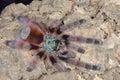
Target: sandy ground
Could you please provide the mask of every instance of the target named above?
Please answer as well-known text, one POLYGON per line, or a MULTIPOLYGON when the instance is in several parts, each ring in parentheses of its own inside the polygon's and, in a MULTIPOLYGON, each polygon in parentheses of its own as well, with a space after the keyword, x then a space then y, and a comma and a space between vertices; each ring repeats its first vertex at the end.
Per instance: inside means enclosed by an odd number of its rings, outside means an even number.
POLYGON ((120 80, 120 0, 33 0, 31 4, 29 5, 25 5, 21 3, 17 4, 11 4, 4 9, 0 15, 0 80, 120 80), (26 15, 33 19, 34 21, 39 22, 41 21, 47 24, 52 20, 59 20, 65 16, 64 23, 67 24, 77 20, 84 19, 87 21, 83 24, 68 32, 66 33, 77 35, 82 35, 80 36, 95 38, 103 40, 103 44, 102 46, 89 44, 79 44, 86 50, 86 54, 75 53, 77 54, 76 60, 77 59, 81 59, 79 60, 94 64, 103 66, 101 71, 96 71, 88 70, 80 68, 79 69, 72 65, 66 64, 64 65, 72 70, 68 72, 59 72, 52 74, 51 73, 52 70, 47 71, 43 62, 43 61, 40 62, 35 70, 31 72, 27 72, 26 70, 27 62, 29 58, 27 54, 30 53, 24 50, 20 50, 12 49, 6 46, 4 42, 7 40, 17 39, 16 31, 21 27, 21 24, 16 20, 17 16, 24 16, 26 15))

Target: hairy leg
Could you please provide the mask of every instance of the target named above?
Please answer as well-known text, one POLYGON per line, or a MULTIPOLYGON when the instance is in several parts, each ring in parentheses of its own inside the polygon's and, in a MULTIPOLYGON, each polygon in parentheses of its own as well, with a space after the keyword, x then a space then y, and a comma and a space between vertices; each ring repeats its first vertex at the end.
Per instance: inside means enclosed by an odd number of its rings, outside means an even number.
POLYGON ((16 49, 24 49, 22 48, 30 49, 30 47, 31 47, 29 43, 25 42, 22 40, 8 40, 4 42, 6 43, 5 44, 10 47, 16 49))
POLYGON ((55 53, 59 56, 65 56, 71 58, 75 58, 76 56, 75 52, 72 50, 67 47, 69 46, 64 45, 59 47, 60 50, 55 53))
POLYGON ((57 59, 52 56, 49 56, 49 58, 52 64, 57 70, 58 71, 67 71, 68 69, 61 64, 61 63, 57 61, 57 59))
POLYGON ((67 35, 63 35, 62 38, 63 39, 66 41, 74 41, 80 43, 88 43, 98 45, 102 45, 103 43, 103 41, 98 39, 91 38, 87 38, 80 36, 73 36, 67 35))
POLYGON ((45 34, 47 34, 49 30, 48 29, 47 25, 46 25, 42 22, 38 22, 40 23, 35 23, 36 25, 40 25, 39 26, 45 34))
POLYGON ((60 21, 56 20, 52 21, 50 26, 49 27, 50 32, 53 33, 61 34, 63 32, 67 30, 70 30, 81 25, 82 24, 86 22, 86 20, 82 19, 79 20, 74 22, 66 25, 64 25, 64 23, 61 19, 60 21))
POLYGON ((60 30, 60 26, 63 26, 64 24, 62 20, 51 20, 48 26, 49 32, 53 34, 61 34, 63 32, 61 31, 60 30))
POLYGON ((39 52, 35 55, 33 55, 28 63, 29 63, 27 69, 28 73, 29 72, 33 71, 36 67, 38 63, 40 60, 44 60, 46 57, 45 51, 41 51, 39 52))
POLYGON ((81 19, 72 23, 66 24, 68 25, 63 25, 59 27, 60 29, 60 31, 72 30, 72 29, 81 25, 85 23, 87 21, 85 19, 81 19))
POLYGON ((74 50, 80 53, 84 54, 85 52, 85 50, 81 47, 77 45, 73 44, 70 44, 67 46, 69 50, 74 50))
POLYGON ((80 61, 72 58, 63 57, 59 57, 59 59, 65 62, 76 66, 77 67, 81 67, 85 68, 89 70, 98 70, 99 71, 101 69, 100 66, 94 65, 80 61))
POLYGON ((31 19, 26 16, 18 16, 17 19, 20 20, 18 21, 22 23, 23 27, 29 27, 30 26, 32 22, 31 19))
POLYGON ((62 20, 52 20, 49 22, 49 26, 47 27, 53 28, 63 26, 64 24, 62 20))
POLYGON ((16 49, 20 49, 33 50, 37 50, 41 47, 33 45, 22 40, 7 40, 5 43, 6 45, 12 48, 16 49))
POLYGON ((28 63, 28 66, 26 70, 29 72, 33 71, 36 67, 38 63, 39 59, 39 56, 33 55, 35 56, 32 56, 28 63))

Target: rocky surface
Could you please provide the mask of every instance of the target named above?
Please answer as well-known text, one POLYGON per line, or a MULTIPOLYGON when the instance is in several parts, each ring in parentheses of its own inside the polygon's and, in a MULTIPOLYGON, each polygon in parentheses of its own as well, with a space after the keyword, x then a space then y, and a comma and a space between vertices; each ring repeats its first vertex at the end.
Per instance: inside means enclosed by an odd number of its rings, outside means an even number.
POLYGON ((120 0, 33 0, 31 4, 29 5, 25 5, 21 3, 17 4, 13 3, 8 6, 4 9, 0 15, 0 80, 120 80, 120 0), (27 62, 30 57, 28 56, 28 52, 24 50, 18 50, 12 49, 6 46, 4 42, 7 40, 16 39, 17 37, 16 32, 21 25, 17 20, 17 16, 23 16, 21 15, 26 15, 30 17, 37 22, 44 21, 47 25, 49 20, 53 20, 57 19, 58 20, 64 17, 64 23, 67 24, 74 21, 81 19, 85 19, 86 21, 87 22, 81 25, 77 28, 66 33, 68 33, 77 35, 81 35, 87 37, 91 37, 100 39, 104 42, 102 46, 100 46, 89 44, 81 44, 82 47, 86 49, 86 54, 82 54, 78 53, 76 58, 86 62, 94 64, 98 64, 102 66, 102 70, 100 71, 94 71, 82 69, 78 69, 71 65, 67 64, 64 64, 72 70, 68 72, 58 72, 54 74, 51 74, 51 72, 46 70, 45 67, 44 63, 41 61, 38 65, 37 69, 31 72, 27 72, 26 70, 27 62))

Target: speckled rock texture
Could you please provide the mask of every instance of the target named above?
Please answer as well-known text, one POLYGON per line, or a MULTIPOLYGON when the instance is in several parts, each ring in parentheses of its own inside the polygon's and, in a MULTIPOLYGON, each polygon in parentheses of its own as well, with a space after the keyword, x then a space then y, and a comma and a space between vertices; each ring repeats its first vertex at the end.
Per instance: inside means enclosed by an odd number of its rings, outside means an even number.
POLYGON ((120 80, 120 0, 34 0, 29 4, 31 5, 25 5, 21 3, 17 4, 13 3, 8 6, 4 9, 0 15, 0 80, 120 80), (85 37, 89 37, 96 38, 103 40, 103 45, 101 46, 89 44, 81 44, 82 47, 85 48, 86 52, 85 54, 76 53, 77 57, 76 58, 81 60, 92 64, 100 65, 102 66, 102 70, 100 71, 96 71, 88 70, 80 68, 79 69, 72 65, 66 64, 64 65, 69 68, 72 69, 68 72, 63 72, 51 73, 51 70, 47 71, 46 69, 43 61, 40 62, 35 70, 31 72, 27 72, 26 69, 27 63, 30 58, 27 51, 23 50, 12 49, 6 46, 5 43, 6 40, 10 40, 15 39, 17 38, 16 31, 20 28, 21 24, 16 20, 17 16, 24 16, 26 15, 30 17, 35 21, 38 22, 43 21, 44 23, 49 24, 49 22, 47 21, 54 20, 59 20, 63 18, 64 16, 64 23, 67 24, 74 21, 81 19, 85 19, 86 21, 87 22, 74 29, 66 33, 77 35, 81 35, 85 37))

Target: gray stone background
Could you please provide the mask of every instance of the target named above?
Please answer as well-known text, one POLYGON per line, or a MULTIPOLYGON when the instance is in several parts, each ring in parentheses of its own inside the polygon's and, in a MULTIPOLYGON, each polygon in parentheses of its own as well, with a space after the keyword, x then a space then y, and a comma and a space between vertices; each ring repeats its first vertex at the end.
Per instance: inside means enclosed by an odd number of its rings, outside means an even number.
POLYGON ((21 3, 17 4, 11 4, 4 9, 0 15, 0 80, 120 80, 120 0, 33 0, 31 4, 29 5, 25 5, 21 3), (49 71, 46 70, 43 61, 40 62, 35 70, 31 72, 27 72, 26 70, 27 62, 30 58, 28 55, 29 52, 24 50, 20 50, 12 49, 6 46, 4 42, 7 40, 16 39, 17 37, 16 32, 21 25, 17 20, 17 16, 22 16, 26 15, 30 17, 35 21, 38 22, 42 21, 48 25, 49 21, 57 19, 58 20, 64 17, 66 18, 63 20, 65 24, 81 19, 84 19, 88 21, 77 28, 66 33, 68 33, 76 35, 81 35, 85 37, 89 37, 101 39, 104 42, 102 46, 95 45, 89 44, 79 44, 86 49, 86 54, 82 54, 78 53, 76 59, 79 59, 86 62, 93 64, 101 65, 103 70, 99 71, 93 71, 80 68, 81 69, 79 69, 72 65, 66 64, 64 65, 67 67, 71 68, 71 71, 67 72, 58 72, 54 74, 51 74, 51 70, 49 71))

